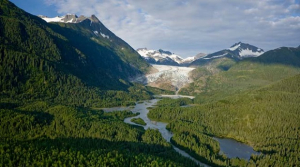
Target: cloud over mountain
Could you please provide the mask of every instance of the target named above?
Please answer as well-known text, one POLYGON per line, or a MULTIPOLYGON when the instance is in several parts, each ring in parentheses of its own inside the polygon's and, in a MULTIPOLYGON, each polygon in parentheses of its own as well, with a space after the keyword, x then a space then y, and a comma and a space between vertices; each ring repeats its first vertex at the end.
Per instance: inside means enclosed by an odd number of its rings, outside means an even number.
POLYGON ((54 5, 59 14, 75 13, 79 15, 88 15, 95 14, 105 25, 135 48, 143 47, 154 48, 165 48, 183 56, 192 56, 199 52, 204 52, 208 53, 222 48, 227 47, 228 43, 233 43, 237 41, 243 41, 257 45, 267 50, 282 46, 298 46, 300 43, 300 9, 299 0, 273 1, 263 1, 259 0, 245 1, 229 0, 231 1, 215 0, 200 1, 196 0, 180 0, 168 1, 154 0, 150 1, 128 0, 112 0, 108 1, 100 0, 45 0, 46 4, 50 5, 54 5))

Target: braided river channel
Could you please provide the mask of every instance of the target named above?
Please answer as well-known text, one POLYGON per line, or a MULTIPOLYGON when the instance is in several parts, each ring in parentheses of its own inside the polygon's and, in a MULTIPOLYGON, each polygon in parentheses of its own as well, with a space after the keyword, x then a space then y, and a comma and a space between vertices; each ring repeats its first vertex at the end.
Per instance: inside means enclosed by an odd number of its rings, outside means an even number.
MULTIPOLYGON (((149 111, 148 108, 153 107, 156 105, 159 100, 160 99, 151 99, 153 100, 149 100, 137 103, 134 107, 123 107, 107 108, 103 109, 105 113, 106 112, 128 110, 132 111, 134 113, 141 113, 138 115, 133 117, 129 117, 124 119, 124 122, 130 124, 144 127, 145 130, 149 128, 154 129, 158 129, 162 136, 166 141, 170 143, 170 139, 172 138, 173 134, 169 131, 166 128, 167 123, 152 121, 149 119, 147 115, 149 111), (143 119, 146 124, 145 126, 132 122, 130 121, 134 118, 139 118, 143 119)), ((226 154, 227 157, 231 158, 236 157, 243 158, 249 160, 252 153, 253 154, 258 154, 257 152, 253 151, 253 149, 249 146, 231 139, 227 139, 213 138, 216 140, 220 143, 220 153, 225 154, 226 154)), ((201 166, 210 166, 197 160, 184 151, 180 149, 173 145, 172 145, 175 151, 182 155, 183 156, 188 158, 192 160, 196 163, 201 166)), ((180 98, 178 95, 175 97, 180 98)))

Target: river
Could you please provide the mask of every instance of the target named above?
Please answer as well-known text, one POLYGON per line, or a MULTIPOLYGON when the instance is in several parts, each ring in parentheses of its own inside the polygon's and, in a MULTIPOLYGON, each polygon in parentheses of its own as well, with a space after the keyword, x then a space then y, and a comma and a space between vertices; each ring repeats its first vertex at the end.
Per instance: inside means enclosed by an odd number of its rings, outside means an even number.
MULTIPOLYGON (((144 127, 145 130, 149 128, 154 129, 158 129, 162 136, 166 141, 170 143, 170 139, 172 138, 173 134, 166 129, 166 127, 167 123, 152 121, 147 117, 147 115, 149 111, 147 108, 155 106, 159 100, 160 99, 153 99, 151 100, 145 101, 137 103, 134 107, 120 107, 108 108, 102 109, 106 112, 119 111, 126 110, 130 110, 134 113, 141 113, 138 115, 133 117, 126 118, 125 117, 124 122, 130 124, 144 127), (139 118, 143 119, 146 124, 145 126, 131 122, 131 118, 139 118)), ((236 141, 232 139, 228 139, 214 138, 216 140, 220 143, 220 154, 224 154, 229 158, 233 158, 237 157, 242 158, 248 160, 250 159, 251 154, 258 154, 260 153, 254 151, 251 147, 242 143, 236 141)), ((175 151, 182 155, 183 156, 188 158, 192 160, 199 165, 204 166, 208 166, 208 165, 201 162, 190 156, 189 154, 182 150, 172 145, 175 151)), ((178 98, 183 97, 181 96, 176 95, 172 95, 167 97, 178 98)), ((194 98, 191 96, 187 97, 190 98, 194 98)))
MULTIPOLYGON (((153 107, 159 100, 160 99, 153 99, 151 100, 145 101, 141 103, 137 103, 135 107, 132 109, 130 110, 134 113, 140 113, 139 115, 132 117, 126 118, 125 118, 124 122, 129 124, 136 125, 144 127, 145 130, 149 128, 152 129, 158 129, 162 136, 166 141, 170 143, 170 140, 173 135, 173 134, 166 129, 166 127, 167 123, 152 121, 147 117, 147 115, 149 111, 147 108, 149 107, 153 107), (131 122, 131 119, 134 118, 140 118, 144 120, 146 124, 145 126, 131 122)), ((209 166, 197 160, 189 155, 189 154, 173 145, 172 145, 175 151, 182 155, 183 156, 188 158, 192 160, 197 164, 203 166, 207 167, 209 166)), ((112 108, 102 109, 106 112, 110 112, 114 110, 113 109, 116 111, 119 111, 128 109, 128 107, 114 107, 116 108, 110 109, 112 108)))

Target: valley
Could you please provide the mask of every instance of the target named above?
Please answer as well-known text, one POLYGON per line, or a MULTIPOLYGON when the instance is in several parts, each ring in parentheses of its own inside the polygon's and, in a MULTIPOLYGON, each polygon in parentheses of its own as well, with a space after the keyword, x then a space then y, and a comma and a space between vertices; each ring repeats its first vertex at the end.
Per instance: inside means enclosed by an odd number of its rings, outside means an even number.
MULTIPOLYGON (((149 111, 147 108, 151 107, 150 108, 155 106, 158 100, 159 99, 154 99, 149 101, 145 101, 142 103, 138 103, 131 111, 134 113, 139 113, 139 115, 137 116, 126 118, 125 117, 124 122, 130 124, 140 126, 142 125, 140 125, 133 122, 132 123, 132 118, 142 118, 146 124, 147 125, 141 126, 146 130, 149 129, 155 129, 159 131, 164 139, 168 142, 170 143, 170 139, 172 138, 173 134, 166 129, 166 125, 168 124, 161 122, 151 121, 147 116, 147 115, 149 111)), ((192 157, 184 151, 180 149, 173 145, 172 144, 173 149, 177 152, 183 156, 188 158, 195 162, 198 166, 199 165, 207 167, 209 165, 204 164, 192 157)))
MULTIPOLYGON (((211 46, 209 54, 202 53, 203 46, 197 46, 197 55, 185 58, 172 52, 161 49, 155 50, 145 48, 135 49, 120 37, 102 23, 121 21, 104 19, 100 21, 95 15, 78 17, 75 13, 53 18, 41 15, 32 15, 7 0, 0 0, 0 166, 130 166, 134 167, 155 166, 168 166, 191 167, 195 166, 242 167, 269 166, 300 166, 300 123, 300 46, 272 48, 267 50, 247 43, 224 40, 223 46, 212 46, 205 41, 205 46, 211 46)), ((164 31, 156 35, 155 44, 150 47, 169 47, 172 43, 159 46, 163 36, 180 27, 164 27, 164 31)), ((149 21, 153 16, 147 15, 147 10, 136 8, 126 1, 132 12, 145 16, 140 20, 149 21)), ((151 36, 151 30, 156 29, 147 27, 147 33, 141 36, 129 38, 138 41, 140 45, 144 45, 144 38, 151 36)), ((185 37, 174 49, 189 51, 189 47, 195 47, 196 44, 183 45, 189 36, 185 37)), ((133 25, 124 14, 125 19, 121 19, 122 25, 133 25)), ((143 31, 143 25, 138 29, 132 28, 129 33, 143 31)), ((155 22, 155 26, 168 24, 155 22)), ((194 35, 195 40, 205 40, 194 35)), ((180 39, 180 34, 176 35, 176 41, 180 39)))

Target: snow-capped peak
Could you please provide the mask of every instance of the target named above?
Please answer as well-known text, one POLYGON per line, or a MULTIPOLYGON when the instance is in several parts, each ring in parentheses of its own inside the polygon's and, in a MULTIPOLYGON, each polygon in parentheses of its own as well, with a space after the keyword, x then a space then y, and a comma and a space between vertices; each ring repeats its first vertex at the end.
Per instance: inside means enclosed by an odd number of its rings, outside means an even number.
POLYGON ((157 50, 149 50, 146 48, 139 48, 141 49, 137 49, 137 51, 142 57, 146 58, 150 58, 150 57, 154 59, 156 60, 154 61, 158 61, 162 59, 167 59, 167 58, 171 59, 177 63, 181 63, 179 62, 183 59, 180 56, 175 54, 168 51, 165 51, 161 49, 157 50))
POLYGON ((227 49, 234 52, 239 55, 239 57, 243 58, 246 57, 257 57, 264 53, 263 49, 259 48, 258 48, 255 46, 249 44, 245 44, 245 43, 240 42, 235 44, 229 48, 227 49))
POLYGON ((80 23, 84 21, 84 20, 88 20, 91 27, 95 22, 98 25, 100 25, 100 29, 99 26, 98 26, 91 28, 93 33, 97 36, 101 36, 104 38, 110 39, 110 36, 107 34, 110 33, 106 30, 103 31, 103 29, 107 29, 105 28, 107 27, 103 28, 104 26, 100 21, 95 15, 91 15, 91 17, 86 17, 82 15, 79 18, 77 15, 73 14, 68 14, 64 16, 57 16, 53 18, 50 18, 46 16, 40 15, 37 16, 41 18, 44 20, 49 23, 49 22, 53 22, 70 23, 80 23))
POLYGON ((74 14, 68 14, 64 16, 57 16, 53 18, 50 18, 46 16, 39 15, 39 17, 46 21, 47 22, 56 22, 71 23, 76 23, 80 22, 85 19, 87 18, 83 16, 80 16, 78 19, 78 16, 74 14))
POLYGON ((198 54, 197 56, 196 56, 185 58, 185 59, 180 56, 169 51, 165 51, 161 49, 157 50, 149 50, 146 48, 140 48, 136 51, 150 63, 155 64, 174 65, 186 65, 199 58, 198 54))
POLYGON ((241 45, 240 41, 239 43, 236 44, 230 47, 228 50, 234 51, 240 47, 241 45))
POLYGON ((41 18, 47 22, 54 22, 71 23, 78 23, 83 22, 81 21, 88 19, 92 21, 90 22, 98 22, 100 21, 96 18, 97 17, 93 15, 90 17, 86 17, 82 15, 79 18, 77 15, 73 14, 68 14, 64 16, 57 16, 53 18, 50 18, 46 16, 41 15, 37 15, 41 18))
POLYGON ((185 61, 194 61, 195 59, 195 57, 193 55, 192 57, 188 57, 182 60, 185 61))

